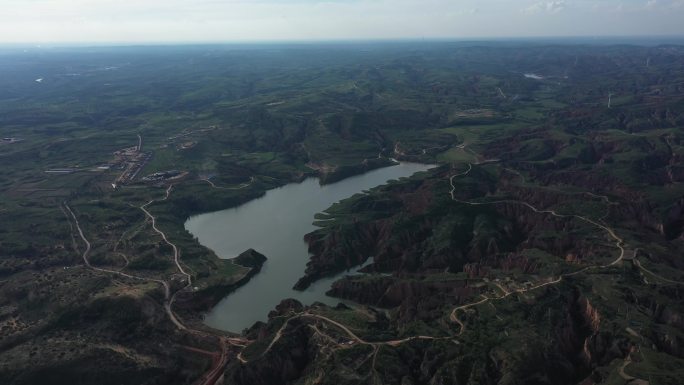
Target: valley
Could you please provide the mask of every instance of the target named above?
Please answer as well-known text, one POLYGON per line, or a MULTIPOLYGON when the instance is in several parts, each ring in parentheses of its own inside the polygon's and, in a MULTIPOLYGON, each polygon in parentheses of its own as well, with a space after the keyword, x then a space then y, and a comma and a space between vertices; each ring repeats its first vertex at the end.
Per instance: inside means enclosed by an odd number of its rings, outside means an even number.
POLYGON ((607 45, 535 43, 397 42, 379 43, 63 48, 4 52, 0 57, 0 132, 0 161, 0 323, 0 376, 6 384, 54 383, 227 384, 680 384, 684 374, 683 286, 684 280, 684 48, 678 45, 607 45))

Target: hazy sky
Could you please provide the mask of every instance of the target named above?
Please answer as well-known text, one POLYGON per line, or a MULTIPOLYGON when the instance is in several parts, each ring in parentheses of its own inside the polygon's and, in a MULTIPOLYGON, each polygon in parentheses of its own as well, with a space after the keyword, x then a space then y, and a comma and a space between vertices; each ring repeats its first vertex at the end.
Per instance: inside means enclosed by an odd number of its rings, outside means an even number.
POLYGON ((0 0, 0 43, 42 42, 193 42, 275 40, 311 40, 413 38, 526 37, 530 36, 643 35, 684 35, 684 0, 564 0, 550 1, 516 0, 210 0, 0 0))

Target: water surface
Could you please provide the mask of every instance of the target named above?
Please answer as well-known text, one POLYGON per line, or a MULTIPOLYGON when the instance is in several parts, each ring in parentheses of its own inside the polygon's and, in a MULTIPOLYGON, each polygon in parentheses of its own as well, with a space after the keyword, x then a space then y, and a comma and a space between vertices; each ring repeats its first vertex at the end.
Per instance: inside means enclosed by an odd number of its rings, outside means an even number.
POLYGON ((304 235, 316 229, 313 225, 314 215, 328 208, 335 202, 398 178, 410 176, 417 172, 426 170, 434 166, 414 163, 401 163, 395 166, 375 170, 328 185, 320 186, 317 178, 310 178, 299 184, 291 184, 269 191, 262 197, 235 208, 191 217, 185 224, 186 229, 196 236, 201 244, 211 249, 222 258, 233 258, 249 248, 253 248, 268 258, 261 271, 245 285, 221 301, 205 318, 205 324, 218 329, 239 332, 260 320, 265 321, 268 313, 284 298, 294 298, 307 305, 317 301, 333 305, 340 301, 324 295, 331 285, 339 276, 317 281, 304 291, 296 291, 291 288, 303 274, 309 258, 308 248, 303 239, 304 235))

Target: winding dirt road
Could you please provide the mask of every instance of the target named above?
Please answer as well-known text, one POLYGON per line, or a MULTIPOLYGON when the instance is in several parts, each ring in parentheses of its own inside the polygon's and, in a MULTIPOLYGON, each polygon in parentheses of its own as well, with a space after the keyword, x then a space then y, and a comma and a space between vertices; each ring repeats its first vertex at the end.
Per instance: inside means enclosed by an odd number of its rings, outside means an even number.
MULTIPOLYGON (((185 288, 186 288, 192 285, 192 276, 184 270, 180 262, 179 250, 176 245, 169 241, 165 233, 158 229, 156 225, 156 217, 149 212, 146 207, 153 203, 157 202, 157 200, 150 200, 149 202, 139 207, 147 216, 151 221, 153 230, 160 235, 166 244, 172 247, 174 254, 174 261, 180 273, 186 277, 186 283, 185 288)), ((168 199, 172 190, 173 185, 169 185, 166 191, 165 197, 158 201, 164 201, 168 199)))
MULTIPOLYGON (((353 340, 357 343, 373 347, 373 351, 370 356, 373 360, 371 375, 374 371, 376 358, 380 346, 391 346, 395 347, 407 342, 419 339, 432 340, 453 340, 465 332, 466 326, 457 316, 458 312, 490 302, 503 300, 513 295, 523 293, 558 284, 565 278, 577 275, 592 269, 602 269, 612 267, 624 260, 626 251, 624 247, 624 240, 611 228, 581 215, 569 214, 560 214, 553 210, 542 210, 524 201, 504 200, 485 202, 473 202, 458 200, 454 195, 456 188, 453 182, 456 177, 468 175, 473 170, 473 165, 469 163, 466 171, 449 177, 451 187, 450 194, 453 201, 474 206, 504 203, 520 204, 528 208, 536 213, 547 214, 560 218, 574 218, 590 224, 604 231, 615 242, 615 246, 619 251, 617 258, 608 264, 589 266, 574 272, 563 274, 554 279, 550 278, 546 281, 530 287, 510 291, 497 284, 503 293, 501 296, 493 297, 482 296, 481 300, 456 307, 452 311, 449 316, 450 321, 459 325, 459 332, 454 336, 447 337, 415 336, 397 340, 377 342, 371 342, 364 340, 343 324, 324 316, 307 312, 294 315, 286 320, 262 355, 266 354, 282 336, 291 319, 306 317, 318 319, 331 324, 343 331, 353 340)), ((624 368, 632 362, 627 358, 619 371, 620 376, 634 384, 649 385, 648 381, 629 376, 624 373, 624 368)), ((670 280, 660 276, 643 267, 635 257, 635 263, 638 267, 652 275, 666 282, 679 284, 679 282, 670 280)), ((599 198, 609 205, 617 205, 607 197, 584 191, 583 194, 599 198)), ((240 353, 238 358, 243 364, 247 362, 240 353)), ((486 163, 494 162, 499 160, 491 160, 486 163)), ((524 178, 520 173, 514 172, 519 175, 524 178)))
MULTIPOLYGON (((459 325, 460 329, 456 336, 444 337, 425 336, 421 335, 409 337, 398 340, 369 342, 360 337, 344 325, 327 317, 307 312, 294 315, 286 320, 262 354, 268 353, 275 344, 282 336, 291 319, 307 317, 318 319, 334 325, 346 333, 351 339, 360 344, 372 346, 376 349, 381 346, 398 346, 404 343, 418 339, 431 340, 451 340, 461 335, 465 330, 465 325, 457 316, 458 311, 463 310, 493 301, 503 300, 515 294, 519 294, 560 283, 566 277, 573 276, 594 268, 606 268, 614 265, 623 260, 625 254, 624 241, 610 228, 583 216, 559 214, 552 210, 540 210, 526 202, 510 200, 504 200, 489 202, 469 202, 456 199, 454 195, 456 188, 453 182, 456 177, 469 175, 474 166, 468 162, 468 170, 450 177, 451 189, 449 193, 453 201, 471 205, 487 205, 499 203, 513 203, 523 205, 538 213, 549 214, 556 217, 564 218, 573 217, 591 224, 607 232, 615 241, 615 245, 620 251, 618 257, 613 261, 605 265, 590 266, 575 272, 564 274, 555 279, 551 279, 531 287, 509 291, 499 285, 504 294, 497 297, 490 297, 484 296, 481 300, 454 308, 449 316, 450 321, 459 325)), ((607 197, 591 194, 597 197, 601 197, 611 204, 607 197)), ((494 159, 485 162, 489 163, 499 161, 494 159)), ((240 360, 246 362, 240 355, 240 360)), ((375 350, 374 356, 378 354, 375 350)))
POLYGON ((74 221, 75 227, 80 237, 86 246, 86 248, 82 254, 82 258, 86 266, 91 269, 100 272, 117 275, 123 277, 136 280, 154 282, 163 286, 165 294, 165 299, 164 308, 169 318, 178 329, 185 330, 186 328, 177 318, 171 309, 170 304, 171 297, 169 284, 165 281, 157 279, 139 276, 137 276, 120 271, 101 268, 94 266, 90 263, 89 258, 92 248, 91 244, 84 234, 77 217, 66 201, 62 204, 74 221))
MULTIPOLYGON (((390 346, 395 347, 414 340, 453 340, 464 333, 466 326, 458 317, 458 312, 492 301, 503 300, 515 294, 519 294, 560 283, 564 278, 583 273, 591 269, 599 269, 611 267, 621 262, 625 255, 624 240, 616 234, 612 228, 580 215, 568 214, 559 214, 553 210, 541 210, 526 202, 513 200, 502 200, 486 202, 473 202, 458 200, 455 196, 456 187, 454 183, 454 178, 466 176, 473 170, 473 164, 468 163, 468 169, 461 173, 453 175, 449 178, 451 189, 449 193, 452 201, 474 206, 506 203, 523 205, 536 213, 547 214, 560 218, 574 218, 590 224, 606 232, 615 242, 615 246, 619 251, 618 257, 613 261, 604 265, 589 266, 575 272, 564 274, 531 287, 510 291, 500 286, 503 293, 501 296, 493 297, 482 296, 481 300, 454 308, 449 315, 450 321, 459 325, 459 331, 455 336, 439 337, 418 335, 397 340, 369 342, 361 338, 346 326, 339 322, 324 316, 307 312, 292 315, 284 323, 261 355, 267 354, 281 338, 290 321, 297 318, 313 318, 330 324, 340 329, 356 343, 373 347, 373 351, 367 359, 373 359, 371 374, 375 371, 375 363, 380 346, 390 346)), ((190 348, 197 353, 213 355, 212 368, 196 382, 202 385, 213 385, 223 374, 223 370, 229 359, 228 346, 246 347, 250 341, 213 335, 203 331, 187 328, 174 314, 172 308, 177 294, 192 286, 192 277, 182 265, 179 250, 157 226, 157 218, 147 209, 152 203, 168 200, 174 185, 169 185, 163 199, 152 200, 139 207, 151 221, 153 230, 162 237, 163 241, 173 249, 174 262, 178 270, 185 278, 185 286, 172 294, 168 282, 156 279, 136 276, 118 271, 99 268, 91 265, 88 258, 93 248, 81 229, 78 219, 65 201, 63 205, 73 219, 77 230, 86 247, 82 255, 85 265, 94 270, 133 279, 154 282, 162 285, 165 290, 164 308, 169 318, 178 329, 194 334, 219 338, 221 352, 208 352, 190 348)), ((253 176, 249 182, 235 187, 218 187, 210 179, 202 179, 216 189, 235 190, 247 188, 256 180, 253 176)), ((635 258, 635 264, 643 270, 667 282, 678 283, 661 277, 643 267, 635 258)), ((590 193, 586 194, 602 199, 609 204, 614 204, 607 197, 590 193)), ((236 358, 243 364, 248 362, 239 351, 236 358)), ((475 164, 499 162, 497 158, 475 164)), ((524 176, 514 170, 509 170, 520 176, 524 183, 524 176)), ((467 152, 465 143, 459 147, 467 152)), ((621 371, 629 364, 627 360, 621 371)))
MULTIPOLYGON (((599 265, 589 266, 571 273, 562 274, 556 279, 528 288, 515 290, 498 297, 486 297, 482 300, 474 303, 464 305, 454 308, 450 315, 451 321, 459 324, 461 329, 459 336, 464 331, 465 325, 457 318, 457 312, 475 306, 491 301, 504 299, 514 294, 518 294, 548 286, 560 283, 565 277, 569 277, 583 273, 591 269, 601 269, 613 266, 621 262, 625 255, 624 240, 616 234, 613 229, 583 216, 572 214, 559 214, 553 210, 541 210, 526 202, 513 200, 501 200, 485 202, 473 202, 456 199, 454 195, 456 188, 453 181, 456 177, 468 175, 472 169, 472 164, 469 164, 469 168, 465 172, 451 176, 450 181, 451 188, 450 193, 451 199, 456 202, 473 206, 490 205, 504 203, 523 205, 536 213, 547 214, 560 218, 575 218, 597 227, 605 231, 615 242, 615 246, 619 251, 618 257, 613 261, 604 265, 599 265)), ((603 199, 608 203, 613 204, 607 197, 590 193, 586 193, 603 199)))
MULTIPOLYGON (((184 287, 174 292, 168 302, 164 303, 168 313, 173 314, 172 306, 175 301, 178 293, 192 287, 192 276, 185 270, 181 264, 179 250, 176 245, 169 241, 165 233, 156 227, 156 217, 151 214, 146 208, 151 204, 157 202, 165 201, 168 199, 173 188, 173 185, 169 185, 166 191, 164 199, 158 200, 151 200, 147 203, 139 207, 151 221, 153 230, 160 235, 166 244, 172 247, 174 255, 173 256, 174 262, 179 272, 185 276, 185 283, 184 287)), ((182 323, 178 322, 179 323, 174 322, 179 329, 186 330, 188 329, 182 323)))
POLYGON ((618 375, 626 381, 626 385, 650 385, 649 381, 645 380, 629 375, 625 371, 626 367, 632 363, 631 357, 629 355, 623 360, 623 364, 618 368, 618 375))
POLYGON ((676 281, 669 279, 657 274, 654 272, 642 266, 635 253, 635 256, 633 260, 634 264, 640 269, 645 272, 651 275, 660 280, 670 284, 679 285, 684 285, 684 283, 682 282, 676 281))
POLYGON ((252 185, 255 181, 255 177, 253 175, 251 178, 250 176, 250 181, 242 184, 235 187, 224 187, 215 185, 209 178, 200 179, 210 184, 212 188, 224 190, 239 190, 244 189, 252 185))
POLYGON ((618 258, 609 264, 605 265, 592 266, 571 274, 572 275, 577 274, 590 268, 604 268, 612 266, 622 261, 625 255, 624 240, 617 235, 614 230, 593 220, 580 215, 570 214, 559 214, 553 210, 541 210, 526 202, 514 200, 502 200, 483 202, 475 202, 459 200, 455 198, 454 193, 456 189, 455 185, 453 183, 454 178, 460 176, 466 176, 472 169, 472 165, 469 163, 469 169, 462 173, 450 177, 450 182, 451 188, 450 195, 453 201, 473 206, 490 205, 504 203, 524 205, 536 213, 545 214, 549 214, 555 217, 562 218, 575 218, 595 226, 607 232, 615 241, 615 245, 620 251, 618 258))
MULTIPOLYGON (((65 213, 68 212, 72 219, 76 229, 79 235, 86 247, 82 255, 83 260, 86 267, 99 272, 117 275, 123 277, 138 280, 158 283, 164 287, 164 309, 171 322, 175 325, 178 330, 201 336, 218 337, 221 350, 217 353, 213 353, 212 366, 209 371, 198 380, 197 384, 202 385, 214 385, 223 374, 222 370, 228 362, 229 356, 227 346, 245 346, 246 340, 213 335, 200 330, 191 329, 184 325, 178 317, 174 314, 172 307, 177 294, 191 285, 191 276, 181 267, 178 248, 172 243, 168 239, 164 233, 156 227, 156 218, 145 208, 156 200, 152 200, 139 208, 151 219, 154 231, 161 235, 165 242, 173 248, 174 252, 174 259, 179 271, 188 278, 185 287, 171 294, 170 286, 168 282, 163 280, 145 277, 137 276, 120 271, 101 268, 94 266, 90 263, 89 257, 92 249, 92 245, 85 235, 80 225, 78 218, 70 207, 67 202, 63 202, 65 213)), ((168 199, 172 186, 168 187, 164 200, 168 199)))
MULTIPOLYGON (((450 179, 451 189, 450 193, 452 200, 461 203, 471 205, 482 205, 502 203, 512 203, 524 205, 537 213, 551 214, 556 217, 563 218, 575 218, 591 224, 607 232, 609 236, 615 240, 615 247, 620 251, 618 257, 612 262, 608 264, 602 265, 589 266, 574 272, 560 275, 557 279, 546 282, 529 288, 516 290, 509 292, 503 290, 505 294, 498 297, 485 297, 479 301, 454 308, 450 315, 450 320, 460 326, 459 336, 465 331, 465 325, 457 316, 458 311, 483 304, 492 301, 502 300, 512 295, 538 289, 543 287, 560 283, 564 278, 580 274, 589 270, 598 268, 601 269, 611 267, 622 261, 625 257, 624 240, 616 234, 613 229, 583 216, 558 214, 553 210, 540 210, 525 201, 504 200, 489 202, 470 202, 455 199, 454 194, 456 188, 453 182, 454 178, 458 176, 465 176, 473 169, 471 164, 466 172, 452 176, 450 179)), ((629 355, 618 370, 618 374, 630 384, 639 385, 649 385, 649 381, 637 378, 626 374, 625 369, 631 362, 629 355)), ((634 250, 635 255, 634 262, 639 268, 660 279, 670 283, 679 284, 679 282, 670 280, 660 276, 643 267, 636 258, 636 250, 634 250)), ((607 205, 617 205, 607 197, 588 192, 584 192, 584 194, 603 199, 607 205)))
MULTIPOLYGON (((474 205, 482 205, 502 203, 507 203, 522 204, 537 213, 550 214, 556 217, 563 218, 575 218, 595 226, 605 231, 615 242, 615 247, 620 251, 618 256, 612 263, 601 265, 589 266, 572 273, 563 274, 556 279, 525 289, 520 289, 510 292, 503 290, 505 294, 501 296, 492 298, 484 296, 483 300, 473 303, 464 305, 454 308, 450 315, 450 320, 460 326, 459 336, 465 331, 465 325, 457 316, 458 311, 483 304, 491 301, 502 300, 514 294, 521 293, 560 283, 566 277, 577 275, 592 269, 601 269, 613 266, 621 262, 625 258, 624 240, 616 234, 613 229, 583 216, 577 215, 569 215, 559 214, 553 210, 540 210, 525 201, 503 200, 488 202, 470 202, 455 199, 454 194, 456 188, 453 182, 455 177, 467 175, 472 169, 472 165, 470 163, 468 170, 463 173, 457 174, 450 177, 450 182, 451 188, 450 195, 453 200, 463 204, 474 205)), ((625 369, 631 362, 629 355, 618 370, 618 374, 629 384, 640 385, 650 385, 648 381, 625 374, 625 369)), ((671 280, 658 275, 642 266, 636 257, 636 252, 638 249, 634 251, 635 258, 633 260, 636 266, 642 270, 663 281, 674 284, 681 284, 681 282, 671 280)), ((617 203, 611 201, 607 196, 595 194, 590 192, 583 192, 583 194, 602 199, 608 205, 617 205, 617 203)), ((520 175, 524 183, 524 177, 518 172, 514 170, 508 170, 520 175)), ((607 217, 608 213, 601 218, 601 220, 607 217)))
POLYGON ((286 321, 276 333, 273 339, 266 349, 262 352, 262 356, 266 354, 282 336, 284 331, 288 325, 289 321, 298 318, 311 318, 318 319, 331 324, 337 327, 346 333, 351 339, 357 343, 364 345, 376 347, 383 346, 397 346, 410 341, 422 339, 427 340, 441 340, 452 339, 452 337, 438 337, 419 335, 398 340, 382 341, 377 341, 371 342, 364 340, 343 324, 332 319, 324 316, 307 312, 296 314, 287 319, 286 321))

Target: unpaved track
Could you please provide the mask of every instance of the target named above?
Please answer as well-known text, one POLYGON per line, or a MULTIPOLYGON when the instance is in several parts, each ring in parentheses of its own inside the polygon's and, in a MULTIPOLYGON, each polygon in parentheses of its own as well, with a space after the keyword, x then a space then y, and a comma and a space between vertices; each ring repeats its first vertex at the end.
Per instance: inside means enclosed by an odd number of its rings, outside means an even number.
MULTIPOLYGON (((583 216, 571 214, 559 214, 553 210, 541 210, 526 202, 513 200, 501 200, 485 202, 473 202, 456 199, 454 195, 456 188, 453 181, 456 177, 469 175, 473 165, 469 164, 469 168, 465 172, 451 176, 449 180, 451 185, 450 196, 453 201, 473 206, 490 205, 503 203, 523 205, 536 213, 547 214, 560 218, 575 218, 597 227, 605 231, 615 242, 615 246, 619 251, 618 257, 613 261, 604 265, 599 265, 589 266, 574 272, 563 274, 556 279, 528 288, 515 290, 498 297, 485 297, 480 301, 473 303, 464 305, 454 308, 450 315, 450 320, 460 325, 460 329, 459 336, 465 329, 465 325, 457 318, 457 312, 475 306, 491 301, 504 299, 514 294, 518 294, 548 286, 560 283, 565 277, 569 277, 583 273, 591 269, 601 269, 613 266, 621 262, 625 255, 624 240, 616 234, 613 229, 583 216)), ((590 193, 587 194, 603 199, 608 204, 613 204, 607 197, 590 193)))
POLYGON ((289 321, 298 318, 312 318, 321 320, 331 324, 337 327, 346 333, 351 339, 360 344, 370 346, 376 347, 384 345, 389 346, 395 346, 395 347, 407 342, 420 339, 427 340, 441 340, 452 339, 452 337, 441 337, 425 336, 421 335, 409 337, 400 340, 380 341, 371 342, 364 340, 347 327, 339 322, 324 316, 307 312, 296 314, 286 320, 286 321, 276 333, 273 339, 267 348, 261 355, 265 355, 282 336, 284 331, 288 325, 289 321))
MULTIPOLYGON (((144 207, 154 202, 153 200, 140 207, 152 220, 153 229, 161 235, 165 242, 172 246, 174 250, 174 258, 179 271, 188 278, 188 284, 182 289, 171 295, 170 286, 166 281, 150 278, 137 276, 119 271, 100 268, 92 265, 88 259, 92 249, 92 245, 86 237, 81 227, 77 217, 66 201, 62 204, 72 218, 80 237, 86 246, 85 250, 82 254, 83 261, 87 267, 95 271, 121 276, 127 278, 158 283, 164 287, 165 298, 163 306, 171 322, 175 325, 177 329, 197 335, 214 337, 218 337, 221 351, 213 354, 217 355, 213 362, 212 368, 198 380, 197 384, 202 385, 213 385, 221 377, 223 369, 227 363, 229 358, 227 346, 232 345, 245 346, 235 343, 235 341, 245 342, 241 339, 233 339, 221 336, 216 336, 203 331, 189 328, 184 325, 173 312, 172 307, 174 301, 177 293, 190 286, 190 275, 185 272, 180 264, 179 255, 177 247, 168 240, 165 234, 156 227, 156 218, 149 213, 144 207)), ((164 200, 168 199, 172 186, 167 189, 164 200)))
MULTIPOLYGON (((172 306, 179 292, 181 292, 192 286, 192 276, 188 273, 185 270, 181 264, 179 251, 176 245, 169 241, 165 233, 158 229, 156 225, 156 217, 151 214, 146 207, 156 202, 158 200, 151 200, 139 208, 141 209, 151 221, 153 230, 161 236, 165 243, 172 247, 174 255, 173 256, 174 262, 179 272, 185 276, 185 283, 184 287, 174 292, 171 296, 168 301, 165 302, 164 306, 168 314, 173 314, 172 306)), ((169 185, 166 191, 164 198, 158 201, 167 201, 173 188, 173 185, 169 185)), ((174 323, 180 330, 187 330, 187 327, 180 322, 174 317, 172 321, 175 319, 174 323)))
MULTIPOLYGON (((473 165, 469 163, 466 171, 450 177, 451 189, 449 193, 453 201, 471 205, 487 205, 499 203, 511 203, 523 205, 538 213, 547 214, 562 218, 576 218, 591 224, 607 232, 615 241, 615 245, 620 252, 617 258, 609 264, 587 267, 575 272, 566 274, 531 287, 509 291, 500 286, 504 294, 498 297, 484 297, 479 301, 459 306, 453 309, 449 317, 452 322, 459 325, 460 329, 456 337, 461 335, 465 330, 465 325, 457 316, 458 311, 474 307, 492 301, 503 300, 515 294, 519 294, 560 283, 564 277, 573 276, 594 268, 606 268, 621 262, 626 251, 623 246, 624 241, 610 228, 585 217, 576 215, 569 215, 559 214, 552 210, 540 210, 526 202, 510 200, 503 200, 491 202, 470 202, 457 200, 454 195, 456 188, 453 182, 454 178, 467 175, 473 170, 473 165)), ((319 319, 334 325, 341 329, 352 339, 361 344, 377 347, 383 345, 395 347, 407 342, 419 339, 430 340, 453 340, 454 337, 415 336, 397 340, 378 342, 369 342, 361 338, 348 328, 342 324, 327 317, 306 312, 291 316, 280 328, 262 355, 266 354, 281 337, 291 319, 305 317, 319 319)), ((610 203, 607 197, 591 194, 606 200, 606 202, 610 203)), ((479 164, 495 162, 499 160, 493 159, 479 164)))
POLYGON ((635 256, 633 260, 633 261, 636 266, 643 271, 653 276, 658 279, 670 284, 679 285, 684 285, 684 283, 679 281, 676 281, 669 279, 657 274, 654 272, 642 266, 640 262, 637 258, 635 253, 635 256))
POLYGON ((80 237, 86 246, 85 250, 82 254, 83 261, 87 267, 93 270, 105 273, 112 274, 131 279, 158 283, 164 287, 165 296, 164 307, 169 318, 178 329, 185 330, 186 328, 177 318, 171 309, 170 304, 171 295, 170 294, 170 285, 165 281, 152 278, 137 276, 120 271, 101 268, 92 265, 89 260, 89 256, 92 249, 91 243, 89 241, 85 236, 78 219, 66 201, 62 204, 72 218, 80 237))
MULTIPOLYGON (((156 217, 147 210, 147 206, 159 201, 159 202, 168 200, 174 185, 170 185, 166 190, 164 198, 160 200, 152 200, 139 207, 151 221, 153 230, 161 236, 165 243, 172 247, 174 254, 174 261, 179 272, 185 276, 186 283, 184 287, 173 293, 164 306, 168 314, 173 314, 172 306, 176 299, 178 293, 192 287, 192 277, 182 266, 178 247, 169 240, 165 233, 156 226, 156 217)), ((214 335, 200 330, 188 328, 179 322, 175 325, 180 329, 196 335, 215 337, 219 339, 219 344, 221 348, 220 354, 212 367, 197 383, 201 385, 214 385, 223 374, 222 371, 229 359, 227 345, 234 345, 232 339, 226 337, 214 335)))
POLYGON ((211 180, 207 178, 201 179, 201 180, 206 182, 212 186, 212 188, 216 189, 227 190, 239 190, 244 189, 252 185, 255 181, 255 177, 251 177, 249 182, 244 183, 235 187, 224 187, 215 185, 211 180))
MULTIPOLYGON (((454 195, 456 188, 453 182, 456 177, 469 175, 474 166, 468 162, 468 169, 462 173, 451 176, 449 180, 451 187, 450 196, 453 201, 474 206, 507 203, 524 205, 536 213, 547 214, 561 218, 576 218, 604 230, 609 236, 615 240, 615 245, 620 252, 617 258, 609 264, 586 267, 576 272, 564 274, 556 278, 529 288, 508 291, 500 287, 504 294, 498 297, 486 297, 476 302, 459 306, 453 309, 449 317, 452 322, 461 326, 457 336, 443 337, 424 336, 420 335, 397 340, 377 342, 371 342, 364 340, 343 324, 324 316, 306 312, 293 315, 285 321, 261 356, 266 355, 282 336, 290 320, 297 318, 314 318, 332 324, 346 333, 351 339, 360 344, 372 346, 374 350, 371 356, 373 360, 373 371, 380 345, 391 346, 395 347, 407 342, 415 340, 454 340, 465 331, 465 325, 457 316, 457 312, 492 301, 502 300, 513 295, 560 283, 564 278, 582 273, 590 269, 611 267, 622 261, 625 254, 624 241, 611 228, 583 216, 559 214, 552 210, 541 210, 524 201, 504 200, 488 202, 470 202, 457 200, 454 195)), ((186 285, 171 296, 169 285, 165 281, 135 276, 117 271, 97 268, 89 264, 88 257, 91 250, 91 245, 85 237, 73 212, 65 202, 65 206, 73 218, 79 233, 86 246, 86 250, 83 254, 84 261, 88 267, 98 271, 119 275, 130 278, 151 281, 162 284, 165 289, 165 309, 170 318, 177 328, 194 334, 208 336, 206 332, 187 328, 178 320, 172 310, 172 305, 178 292, 185 290, 192 285, 192 277, 181 265, 180 254, 178 249, 156 225, 156 219, 146 208, 155 202, 168 200, 174 185, 170 185, 166 191, 165 197, 160 200, 152 200, 139 207, 152 222, 152 227, 174 251, 174 260, 179 272, 186 277, 186 285)), ((245 347, 251 342, 241 339, 233 339, 219 336, 221 352, 217 353, 202 351, 196 353, 208 354, 216 354, 219 358, 214 360, 214 365, 197 383, 201 385, 212 385, 223 375, 222 371, 228 360, 227 346, 245 347)), ((213 187, 219 189, 234 190, 246 188, 254 182, 254 176, 250 182, 231 188, 217 186, 208 179, 202 179, 213 187)), ((635 258, 637 266, 655 276, 672 283, 678 283, 658 276, 642 267, 635 258)), ((608 204, 613 204, 607 197, 590 193, 585 194, 604 199, 608 204)), ((236 357, 243 364, 248 363, 240 351, 236 357)), ((476 164, 494 163, 500 160, 494 159, 481 162, 476 164)), ((514 170, 510 170, 517 174, 524 180, 524 176, 514 170)), ((457 147, 466 150, 466 144, 457 147)), ((632 381, 644 381, 637 379, 632 377, 632 381)), ((621 368, 623 372, 628 363, 621 368)), ((640 384, 648 385, 648 381, 640 384)))
MULTIPOLYGON (((525 206, 537 213, 548 214, 561 218, 575 218, 598 227, 607 233, 615 242, 615 246, 619 251, 618 257, 610 263, 602 265, 589 266, 574 272, 561 275, 557 279, 526 289, 519 289, 505 294, 501 296, 492 298, 484 296, 483 300, 473 303, 464 305, 454 308, 450 315, 450 320, 460 326, 459 336, 465 331, 465 325, 457 316, 457 312, 472 307, 492 301, 502 300, 514 294, 521 293, 560 283, 566 277, 577 275, 592 269, 601 269, 613 266, 621 262, 625 255, 624 240, 616 234, 613 229, 583 216, 558 214, 553 210, 540 210, 526 202, 511 200, 503 200, 488 202, 471 202, 455 199, 454 194, 456 188, 453 182, 454 178, 460 176, 465 176, 473 169, 469 163, 469 168, 466 172, 450 177, 450 182, 451 188, 450 195, 452 199, 457 202, 470 205, 485 205, 501 203, 507 203, 520 204, 525 206)), ((630 376, 625 373, 624 369, 631 363, 631 359, 627 356, 617 373, 630 384, 639 385, 649 385, 649 381, 630 376)), ((664 281, 670 283, 679 284, 679 282, 670 280, 660 276, 643 267, 635 257, 634 262, 639 268, 664 281)), ((589 192, 584 192, 583 194, 602 199, 608 205, 617 205, 606 196, 600 195, 589 192)))
MULTIPOLYGON (((178 249, 176 245, 169 241, 165 233, 158 229, 156 225, 156 218, 148 211, 146 207, 153 203, 157 202, 157 200, 150 200, 149 202, 139 207, 147 216, 152 222, 152 226, 153 230, 159 234, 163 239, 165 243, 172 247, 174 254, 174 261, 180 273, 186 277, 186 284, 184 289, 190 287, 192 284, 192 276, 184 270, 180 262, 180 254, 178 249)), ((166 191, 165 197, 158 201, 166 201, 169 197, 173 187, 173 185, 169 185, 166 191)))
MULTIPOLYGON (((559 214, 553 210, 542 210, 524 201, 508 200, 502 200, 486 202, 473 202, 458 200, 454 195, 456 188, 453 182, 455 178, 468 175, 473 170, 473 165, 468 162, 468 169, 461 173, 453 175, 449 178, 451 189, 449 193, 452 200, 464 204, 475 206, 505 203, 522 205, 539 214, 547 214, 560 218, 574 218, 592 225, 604 231, 615 242, 615 246, 619 251, 617 258, 611 262, 603 265, 588 266, 575 272, 563 274, 554 279, 549 278, 547 281, 528 288, 523 288, 510 291, 497 284, 504 294, 497 297, 488 297, 483 295, 481 300, 456 307, 452 311, 449 316, 451 322, 459 325, 459 332, 452 337, 414 336, 399 340, 379 342, 370 342, 361 338, 344 325, 327 317, 306 312, 293 315, 285 321, 261 356, 266 354, 282 336, 291 319, 306 317, 318 319, 329 323, 339 328, 357 343, 370 346, 374 349, 370 356, 373 360, 371 376, 375 369, 375 363, 380 346, 391 346, 395 347, 407 342, 419 339, 430 340, 451 340, 456 342, 455 337, 462 335, 465 330, 466 326, 457 316, 458 311, 463 310, 493 301, 503 300, 513 295, 523 293, 558 284, 565 278, 580 274, 592 269, 602 269, 612 267, 623 261, 626 251, 624 247, 624 241, 612 228, 584 216, 571 214, 559 214)), ((629 376, 624 373, 624 369, 631 361, 627 358, 619 371, 620 375, 631 383, 638 385, 649 385, 648 381, 629 376)), ((618 205, 606 196, 587 192, 580 192, 586 195, 603 200, 608 205, 618 205)), ((669 283, 680 283, 659 276, 641 266, 635 257, 635 262, 639 268, 669 283)), ((516 170, 505 169, 518 175, 525 184, 525 177, 516 170)), ((499 162, 498 158, 477 163, 481 164, 499 162)), ((238 359, 243 363, 247 363, 240 352, 238 359)), ((467 143, 456 147, 466 150, 467 143)), ((377 381, 374 376, 373 382, 377 381)))
POLYGON ((632 363, 631 359, 628 355, 628 357, 624 359, 623 363, 618 370, 618 373, 620 377, 627 381, 625 385, 648 385, 651 383, 645 380, 628 375, 625 371, 626 367, 632 363))
MULTIPOLYGON (((612 266, 622 261, 625 253, 624 244, 624 240, 618 236, 613 229, 583 216, 572 214, 559 214, 553 210, 541 210, 526 202, 514 200, 501 200, 485 202, 474 202, 458 200, 453 196, 456 188, 453 182, 455 177, 467 175, 472 169, 472 165, 469 163, 469 169, 462 173, 450 177, 450 183, 451 187, 450 194, 452 200, 456 202, 473 206, 477 206, 498 204, 502 203, 517 204, 525 206, 537 213, 544 214, 549 214, 555 217, 562 218, 575 218, 595 226, 605 231, 615 240, 615 245, 620 251, 617 259, 606 265, 592 266, 571 274, 573 275, 590 268, 603 268, 612 266)), ((606 197, 595 195, 595 196, 607 199, 606 197)))

